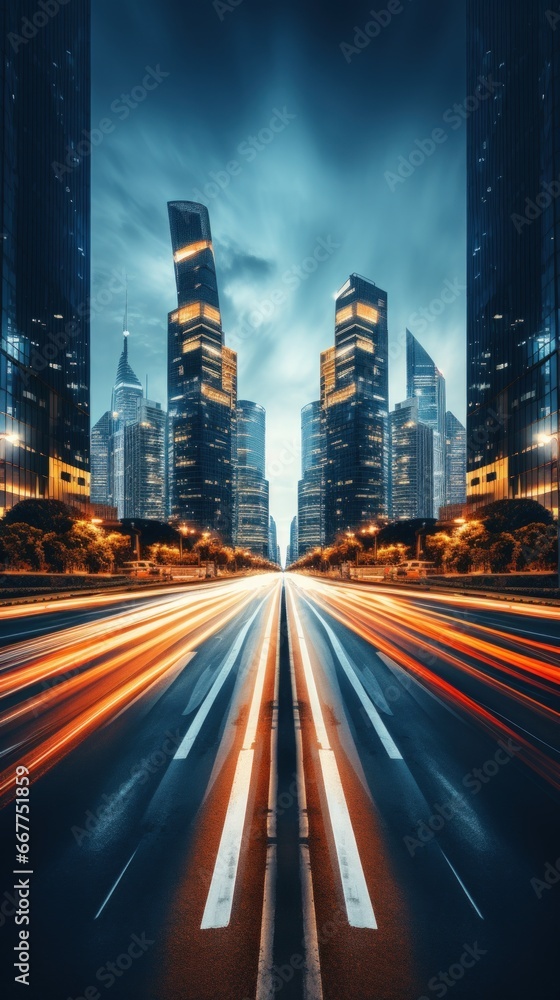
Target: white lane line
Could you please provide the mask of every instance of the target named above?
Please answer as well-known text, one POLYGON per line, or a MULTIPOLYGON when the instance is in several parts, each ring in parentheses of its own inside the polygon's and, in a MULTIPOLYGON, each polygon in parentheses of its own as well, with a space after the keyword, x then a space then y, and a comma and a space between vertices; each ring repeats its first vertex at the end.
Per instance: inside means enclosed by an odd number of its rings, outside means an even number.
MULTIPOLYGON (((226 679, 238 656, 248 631, 267 599, 266 597, 258 606, 240 632, 229 654, 224 660, 217 676, 203 704, 202 704, 176 752, 174 759, 186 759, 226 679)), ((186 708, 182 714, 186 714, 186 708)))
POLYGON ((255 1000, 273 1000, 275 993, 273 965, 273 951, 275 919, 277 869, 277 846, 276 842, 277 828, 278 774, 278 723, 279 701, 280 659, 280 629, 281 623, 279 614, 278 619, 277 642, 273 707, 271 724, 270 747, 270 767, 267 816, 267 847, 258 966, 255 1000))
POLYGON ((271 640, 272 624, 277 604, 276 598, 272 603, 267 623, 256 676, 251 705, 243 746, 240 752, 211 883, 201 924, 201 930, 228 926, 230 921, 237 873, 251 781, 255 741, 271 640))
POLYGON ((309 607, 320 621, 330 640, 336 655, 346 676, 359 699, 372 725, 376 731, 383 746, 391 759, 402 759, 402 755, 395 743, 377 710, 372 703, 358 677, 357 668, 348 657, 333 630, 322 616, 308 600, 304 598, 309 607))
POLYGON ((481 920, 485 920, 481 912, 453 865, 439 844, 438 845, 444 858, 464 892, 475 911, 481 920))
POLYGON ((319 747, 319 757, 326 794, 330 821, 334 839, 349 926, 376 929, 377 925, 362 865, 334 752, 329 743, 307 645, 293 595, 290 591, 293 618, 297 635, 311 709, 319 747))
POLYGON ((419 688, 422 693, 430 697, 455 718, 464 725, 469 725, 466 719, 461 717, 454 709, 435 694, 429 687, 427 683, 418 678, 397 662, 379 650, 375 650, 377 656, 396 676, 405 691, 414 696, 411 690, 409 682, 419 688), (406 683, 402 680, 403 676, 406 678, 406 683))
POLYGON ((302 892, 302 905, 304 928, 304 942, 305 964, 303 972, 304 978, 304 992, 305 1000, 323 1000, 323 995, 316 913, 309 847, 309 826, 303 757, 303 745, 300 714, 294 663, 292 635, 288 627, 288 640, 293 714, 294 718, 297 766, 297 786, 299 817, 300 856, 299 863, 302 892))
POLYGON ((100 916, 123 877, 128 868, 129 867, 139 848, 137 847, 115 882, 109 892, 95 916, 94 921, 100 916))

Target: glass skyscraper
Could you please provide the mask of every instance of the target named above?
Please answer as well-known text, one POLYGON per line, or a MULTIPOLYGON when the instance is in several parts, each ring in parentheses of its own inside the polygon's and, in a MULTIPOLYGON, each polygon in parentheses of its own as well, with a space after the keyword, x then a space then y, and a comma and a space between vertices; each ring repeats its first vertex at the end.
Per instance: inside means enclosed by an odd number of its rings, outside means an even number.
POLYGON ((163 521, 167 520, 166 505, 166 465, 167 415, 159 403, 143 398, 137 400, 135 419, 124 426, 124 518, 163 521))
POLYGON ((264 407, 252 401, 240 400, 237 404, 237 459, 235 465, 236 522, 235 543, 240 547, 246 548, 263 557, 268 557, 269 512, 269 484, 265 477, 265 449, 266 415, 264 407))
POLYGON ((419 403, 416 397, 397 404, 391 415, 391 518, 395 520, 405 520, 421 518, 431 518, 433 514, 433 488, 434 484, 433 465, 434 457, 433 430, 419 419, 419 403))
POLYGON ((339 291, 336 301, 335 330, 335 345, 321 355, 321 401, 324 417, 326 455, 325 476, 325 541, 330 544, 340 531, 356 528, 387 515, 389 455, 388 430, 388 361, 387 294, 369 280, 353 274, 339 291))
POLYGON ((113 430, 113 419, 111 411, 106 411, 92 429, 91 434, 91 503, 108 506, 111 502, 111 438, 113 430))
POLYGON ((299 555, 303 555, 310 550, 324 544, 325 493, 325 463, 326 459, 324 425, 324 416, 320 401, 314 401, 303 407, 301 414, 302 476, 298 484, 298 547, 299 555))
POLYGON ((445 506, 465 504, 466 500, 466 429, 449 410, 446 414, 446 444, 445 449, 446 489, 445 506))
POLYGON ((215 530, 227 542, 232 541, 235 525, 233 474, 237 388, 237 355, 224 345, 213 249, 208 210, 202 205, 191 202, 170 202, 168 207, 178 300, 178 308, 169 314, 168 329, 169 465, 170 515, 175 519, 182 521, 199 530, 215 530))
POLYGON ((468 501, 474 509, 502 498, 531 498, 558 513, 558 458, 556 442, 539 448, 539 435, 558 432, 558 325, 560 321, 560 85, 560 34, 547 19, 548 2, 516 0, 468 0, 468 93, 475 93, 481 77, 492 81, 493 95, 469 117, 467 129, 468 291, 467 316, 468 363, 467 476, 468 501))
POLYGON ((445 379, 430 356, 415 337, 407 329, 406 333, 407 355, 407 399, 416 398, 418 402, 418 419, 433 430, 433 497, 432 516, 437 518, 441 507, 445 505, 445 434, 446 392, 445 379))
POLYGON ((50 498, 79 503, 88 500, 90 488, 89 449, 90 146, 85 137, 90 125, 90 1, 61 5, 55 17, 48 17, 31 41, 21 37, 22 21, 37 14, 36 0, 5 0, 0 7, 0 263, 2 274, 0 285, 1 340, 0 351, 0 514, 25 498, 50 498))

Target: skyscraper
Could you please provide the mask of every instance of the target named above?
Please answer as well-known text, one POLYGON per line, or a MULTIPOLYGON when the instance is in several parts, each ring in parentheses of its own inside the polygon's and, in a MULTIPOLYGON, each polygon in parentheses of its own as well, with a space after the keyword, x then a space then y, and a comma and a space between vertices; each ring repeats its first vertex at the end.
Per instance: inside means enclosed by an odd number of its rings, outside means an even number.
POLYGON ((254 402, 241 399, 237 405, 237 457, 235 473, 236 513, 236 524, 235 541, 237 545, 264 557, 268 557, 269 539, 269 484, 265 477, 265 445, 266 415, 264 407, 254 402))
POLYGON ((419 419, 419 405, 416 397, 397 404, 391 415, 391 518, 395 520, 405 520, 421 518, 431 518, 433 514, 433 488, 434 484, 433 467, 434 455, 433 430, 419 419))
POLYGON ((48 17, 31 42, 21 36, 22 21, 37 14, 36 0, 22 0, 0 6, 0 211, 0 305, 2 332, 0 351, 0 514, 25 498, 53 498, 75 503, 89 498, 89 314, 90 280, 90 162, 85 137, 90 125, 90 0, 61 6, 55 17, 48 17))
POLYGON ((446 506, 464 504, 466 500, 466 429, 454 415, 449 410, 446 414, 446 446, 445 450, 446 486, 446 495, 445 502, 446 506))
POLYGON ((111 438, 113 430, 113 419, 111 411, 106 411, 92 429, 90 446, 91 450, 91 503, 108 506, 111 502, 111 438))
POLYGON ((387 294, 369 280, 353 274, 339 291, 336 302, 335 331, 335 346, 321 355, 321 400, 324 417, 326 448, 325 487, 325 537, 328 544, 339 532, 350 527, 355 528, 387 514, 388 502, 388 361, 387 294))
POLYGON ((433 517, 439 517, 439 510, 445 503, 445 430, 446 394, 445 379, 429 355, 415 337, 407 329, 406 333, 407 353, 407 399, 416 398, 418 401, 418 419, 432 429, 434 454, 433 461, 433 517))
POLYGON ((170 202, 168 207, 178 300, 178 308, 168 315, 168 383, 170 435, 169 444, 169 482, 171 515, 201 530, 209 529, 219 532, 224 541, 231 541, 234 533, 233 474, 237 388, 236 354, 224 346, 214 257, 208 210, 202 205, 191 202, 170 202))
POLYGON ((142 384, 131 367, 128 357, 128 341, 127 318, 125 313, 123 336, 123 349, 118 362, 116 377, 112 392, 112 431, 109 443, 109 472, 110 492, 109 501, 117 510, 119 518, 128 517, 131 504, 131 484, 127 473, 128 463, 126 452, 126 427, 137 419, 137 407, 143 396, 142 384))
POLYGON ((556 442, 539 449, 539 435, 558 432, 558 326, 560 319, 560 206, 558 201, 560 108, 560 35, 548 18, 550 4, 544 0, 511 0, 506 4, 493 0, 468 0, 467 93, 479 95, 482 81, 491 81, 491 94, 467 120, 468 299, 467 303, 468 501, 476 508, 502 498, 531 498, 558 512, 558 456, 556 442))
POLYGON ((271 562, 279 562, 279 553, 277 537, 277 526, 274 518, 270 515, 269 522, 268 551, 268 557, 271 562))
POLYGON ((288 566, 297 560, 299 555, 298 548, 298 519, 297 516, 292 519, 290 526, 290 542, 287 551, 287 564, 288 566))
POLYGON ((162 521, 167 520, 166 503, 166 471, 167 415, 159 403, 142 398, 137 400, 135 419, 124 426, 124 517, 130 519, 140 519, 162 521))
POLYGON ((298 485, 298 555, 303 555, 311 549, 324 544, 325 494, 325 466, 326 456, 323 412, 320 401, 315 401, 303 407, 301 415, 302 467, 302 477, 298 485))

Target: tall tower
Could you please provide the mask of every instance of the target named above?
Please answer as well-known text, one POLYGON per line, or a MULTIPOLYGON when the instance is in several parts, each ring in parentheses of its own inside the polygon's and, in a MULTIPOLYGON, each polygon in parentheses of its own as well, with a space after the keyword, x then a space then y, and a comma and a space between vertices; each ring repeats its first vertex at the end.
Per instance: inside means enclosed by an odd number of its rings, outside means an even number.
POLYGON ((170 515, 200 530, 210 529, 219 532, 224 541, 232 541, 234 529, 233 469, 237 389, 237 355, 224 346, 214 256, 208 211, 203 205, 191 202, 170 202, 168 206, 178 302, 178 308, 169 314, 168 327, 169 467, 170 515))
POLYGON ((445 504, 445 438, 446 390, 445 379, 430 356, 415 337, 407 329, 406 333, 407 355, 407 399, 415 398, 418 402, 418 419, 433 430, 433 517, 438 517, 440 508, 445 504))
POLYGON ((507 0, 467 0, 467 93, 481 96, 480 106, 467 123, 467 401, 467 496, 473 510, 499 499, 532 498, 558 514, 558 445, 553 441, 539 448, 539 436, 558 433, 558 353, 560 314, 560 207, 558 179, 560 175, 560 91, 560 33, 554 20, 557 8, 544 0, 507 0))
POLYGON ((325 534, 327 543, 331 542, 340 531, 357 528, 387 514, 388 494, 388 359, 387 294, 369 280, 353 274, 337 294, 334 348, 322 354, 321 386, 326 442, 325 534))
POLYGON ((434 485, 433 466, 434 457, 433 430, 419 419, 419 406, 417 398, 412 398, 396 405, 395 409, 391 414, 391 518, 395 520, 405 520, 421 518, 431 518, 433 514, 433 489, 434 485))
POLYGON ((466 432, 465 428, 452 412, 448 411, 446 415, 446 448, 445 452, 446 466, 446 506, 466 504, 466 432))
POLYGON ((268 558, 269 510, 269 484, 265 477, 265 445, 266 415, 264 407, 252 401, 240 400, 237 405, 237 454, 235 486, 236 490, 236 526, 235 541, 238 546, 246 548, 263 557, 268 558))
POLYGON ((90 128, 90 0, 60 6, 55 17, 38 12, 36 0, 21 0, 0 5, 0 264, 0 305, 2 338, 0 346, 0 515, 25 498, 49 498, 79 503, 89 498, 89 408, 90 386, 89 349, 90 255, 90 143, 85 138, 90 128), (31 41, 21 37, 22 22, 34 23, 39 16, 45 21, 31 41))
POLYGON ((314 401, 303 407, 301 415, 302 477, 298 484, 298 513, 297 522, 299 555, 303 555, 310 550, 324 544, 325 490, 325 448, 324 419, 320 401, 314 401))

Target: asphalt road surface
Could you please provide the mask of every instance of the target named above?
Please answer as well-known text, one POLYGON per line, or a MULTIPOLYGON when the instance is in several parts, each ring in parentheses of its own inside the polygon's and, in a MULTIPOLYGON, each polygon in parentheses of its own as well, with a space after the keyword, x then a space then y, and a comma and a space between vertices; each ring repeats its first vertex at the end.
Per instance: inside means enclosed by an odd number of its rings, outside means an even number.
POLYGON ((432 1000, 560 1000, 560 608, 352 583, 332 583, 301 575, 271 574, 143 593, 72 598, 47 604, 0 608, 0 995, 47 1000, 189 1000, 432 1000))

